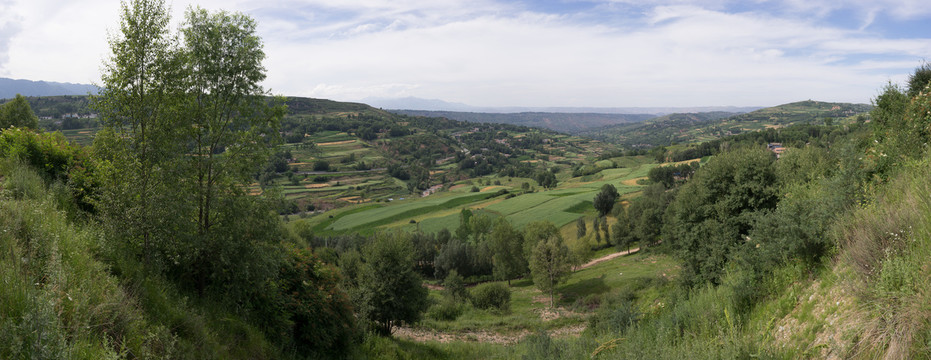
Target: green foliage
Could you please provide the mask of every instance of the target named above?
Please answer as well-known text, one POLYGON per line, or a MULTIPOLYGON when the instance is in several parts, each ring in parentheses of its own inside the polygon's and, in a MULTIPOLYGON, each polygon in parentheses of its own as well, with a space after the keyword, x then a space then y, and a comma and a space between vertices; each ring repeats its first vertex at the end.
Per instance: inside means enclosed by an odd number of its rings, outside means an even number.
POLYGON ((461 241, 457 237, 448 242, 441 248, 436 256, 434 264, 435 268, 435 272, 434 276, 437 278, 445 278, 450 272, 454 270, 458 273, 468 277, 476 274, 473 268, 474 249, 467 242, 461 241))
POLYGON ((455 269, 451 269, 443 282, 443 286, 445 287, 445 295, 457 302, 468 300, 469 296, 468 290, 466 289, 464 280, 455 269))
POLYGON ((590 260, 594 254, 593 247, 589 240, 589 237, 583 237, 570 244, 570 260, 572 267, 578 267, 584 264, 590 260))
POLYGON ((676 186, 691 177, 691 176, 699 166, 699 162, 693 162, 677 165, 659 166, 651 168, 648 174, 649 180, 654 183, 662 183, 667 189, 676 186))
POLYGON ((492 252, 493 272, 496 279, 501 280, 507 280, 510 285, 510 280, 521 276, 529 272, 527 260, 523 255, 524 238, 523 234, 512 226, 508 221, 503 218, 499 218, 496 222, 489 238, 492 252))
POLYGON ((350 347, 354 329, 354 318, 348 297, 338 288, 339 277, 335 269, 322 263, 307 249, 293 249, 289 252, 287 260, 282 264, 278 289, 283 313, 279 316, 287 318, 284 322, 291 325, 282 330, 285 334, 289 334, 296 350, 314 357, 324 355, 332 356, 345 353, 350 347))
MULTIPOLYGON (((582 135, 632 148, 642 147, 646 144, 655 149, 677 143, 682 144, 704 142, 712 147, 716 147, 713 140, 735 135, 757 137, 778 132, 771 126, 785 126, 790 127, 798 125, 808 126, 820 122, 825 118, 835 119, 834 123, 850 118, 851 114, 864 113, 870 110, 870 106, 863 104, 833 103, 808 100, 771 107, 741 114, 721 112, 673 114, 635 123, 617 125, 585 133, 582 135)), ((691 155, 670 159, 674 162, 710 155, 705 153, 689 151, 691 155)), ((664 150, 650 153, 657 157, 657 162, 665 161, 664 150)))
POLYGON ((576 222, 577 234, 577 238, 580 238, 584 237, 587 233, 587 228, 586 223, 584 217, 579 217, 576 222))
POLYGON ((0 132, 4 131, 11 127, 34 129, 38 129, 38 117, 35 115, 26 98, 18 93, 14 99, 4 104, 0 104, 0 132))
POLYGON ((455 321, 463 312, 466 305, 461 302, 445 296, 442 300, 432 306, 426 311, 425 316, 427 318, 439 321, 455 321))
POLYGON ((571 271, 570 251, 563 241, 562 237, 552 224, 544 223, 529 228, 539 227, 545 230, 538 232, 532 232, 528 230, 527 239, 534 239, 535 244, 529 258, 529 265, 534 284, 544 293, 549 293, 551 300, 551 307, 555 305, 555 291, 557 286, 566 280, 571 271))
POLYGON ((612 227, 611 240, 614 243, 618 250, 624 250, 629 251, 631 243, 633 242, 633 237, 631 233, 631 226, 628 211, 621 206, 620 209, 615 216, 616 218, 616 224, 612 227))
POLYGON ((931 192, 927 179, 928 172, 931 168, 927 157, 920 162, 898 170, 888 183, 877 190, 875 202, 858 208, 837 222, 834 230, 840 234, 840 259, 854 269, 858 279, 863 285, 861 298, 868 310, 864 320, 864 334, 860 343, 870 345, 867 355, 875 357, 907 358, 924 356, 927 352, 927 334, 931 320, 926 306, 931 290, 926 279, 931 275, 925 261, 931 252, 931 223, 928 216, 931 212, 931 204, 928 200, 931 192))
POLYGON ((601 189, 600 192, 596 194, 593 201, 593 205, 602 217, 609 213, 613 207, 619 196, 619 194, 614 186, 610 184, 604 184, 601 189))
POLYGON ((725 263, 745 239, 760 212, 775 208, 778 198, 772 153, 762 148, 746 148, 731 151, 714 158, 696 172, 692 180, 681 187, 679 194, 669 209, 669 222, 663 234, 684 262, 684 279, 688 284, 719 283, 725 263))
POLYGON ((329 171, 330 167, 329 163, 325 160, 318 160, 314 162, 313 169, 315 171, 321 172, 322 171, 329 171))
POLYGON ((913 74, 910 75, 908 79, 908 97, 916 97, 921 91, 926 91, 928 86, 931 81, 931 64, 924 62, 923 64, 914 70, 913 74))
POLYGON ((511 294, 509 287, 503 283, 497 282, 495 283, 484 283, 478 285, 471 290, 470 300, 473 306, 479 309, 488 309, 493 308, 499 311, 508 311, 510 306, 511 294))
POLYGON ((143 315, 120 286, 120 281, 111 275, 107 266, 99 261, 92 250, 98 246, 99 233, 93 229, 72 225, 54 194, 46 191, 47 186, 35 170, 21 164, 0 166, 0 174, 6 177, 0 201, 0 283, 4 284, 4 290, 0 292, 0 358, 117 358, 122 351, 151 356, 171 356, 175 341, 165 328, 144 322, 143 315), (8 193, 12 191, 20 193, 14 200, 8 193))
POLYGON ((43 172, 43 175, 50 179, 66 181, 72 168, 78 166, 88 166, 84 152, 71 144, 59 133, 39 133, 24 129, 8 129, 0 133, 0 157, 15 159, 43 172))
POLYGON ((868 155, 867 160, 873 163, 882 178, 886 179, 890 177, 896 168, 926 153, 931 136, 931 94, 926 89, 927 83, 931 76, 931 67, 924 63, 910 78, 910 83, 907 93, 896 85, 888 84, 881 95, 874 100, 875 107, 871 113, 874 145, 868 155))
POLYGON ((398 232, 378 234, 370 244, 364 247, 362 253, 364 261, 359 270, 357 281, 358 286, 350 291, 357 309, 360 319, 367 322, 382 335, 390 335, 393 328, 401 324, 411 324, 420 320, 422 314, 427 308, 427 289, 422 286, 422 279, 413 271, 413 245, 408 235, 398 232))

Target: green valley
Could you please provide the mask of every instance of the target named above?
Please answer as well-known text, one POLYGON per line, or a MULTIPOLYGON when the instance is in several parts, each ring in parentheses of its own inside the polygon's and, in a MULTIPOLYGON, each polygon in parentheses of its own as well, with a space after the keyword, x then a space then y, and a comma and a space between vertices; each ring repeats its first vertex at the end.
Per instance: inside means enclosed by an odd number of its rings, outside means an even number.
MULTIPOLYGON (((600 114, 457 114, 477 121, 452 120, 441 112, 394 113, 360 103, 274 95, 264 87, 268 75, 263 27, 249 14, 188 7, 179 23, 164 0, 122 1, 119 26, 110 37, 98 94, 85 96, 16 97, 0 102, 0 359, 707 359, 796 358, 919 359, 931 357, 931 265, 931 183, 931 63, 916 67, 905 85, 887 84, 869 105, 807 100, 742 113, 716 112, 671 114, 660 117, 600 114), (504 123, 516 121, 575 133, 504 123)), ((329 38, 386 39, 370 25, 348 29, 333 24, 329 38)), ((664 7, 649 21, 664 26, 691 18, 664 7)), ((763 63, 789 56, 769 49, 754 60, 763 63)), ((521 21, 553 23, 562 17, 523 15, 521 21)), ((275 22, 272 34, 309 35, 275 22)), ((390 84, 360 89, 413 89, 420 85, 390 84)), ((500 84, 482 84, 485 91, 516 86, 503 78, 500 84)), ((409 26, 399 21, 385 23, 388 34, 409 26)), ((281 53, 278 42, 268 42, 268 55, 281 53)), ((565 101, 581 102, 588 85, 565 101)), ((675 92, 672 79, 659 85, 675 92)))

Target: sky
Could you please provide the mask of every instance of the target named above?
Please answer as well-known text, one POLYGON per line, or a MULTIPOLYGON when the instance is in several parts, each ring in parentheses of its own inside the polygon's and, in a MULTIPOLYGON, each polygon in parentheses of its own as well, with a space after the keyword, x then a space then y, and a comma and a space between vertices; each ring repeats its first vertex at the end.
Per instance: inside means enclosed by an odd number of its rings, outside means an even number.
MULTIPOLYGON (((903 83, 915 68, 931 58, 931 3, 926 0, 705 0, 514 0, 391 0, 167 0, 177 29, 188 6, 243 12, 257 20, 266 55, 267 79, 262 84, 274 94, 356 101, 368 98, 420 97, 481 106, 579 107, 767 106, 809 99, 844 102, 869 103, 888 82, 903 83)), ((108 41, 119 29, 119 1, 110 0, 55 1, 37 0, 0 0, 0 77, 20 79, 99 84, 102 66, 110 53, 108 41)))

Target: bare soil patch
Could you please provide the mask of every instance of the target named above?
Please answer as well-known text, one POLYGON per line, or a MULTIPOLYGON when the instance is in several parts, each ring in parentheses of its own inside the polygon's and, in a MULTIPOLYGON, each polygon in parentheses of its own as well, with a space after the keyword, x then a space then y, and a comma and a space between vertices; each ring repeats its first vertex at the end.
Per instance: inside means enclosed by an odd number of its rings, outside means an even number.
MULTIPOLYGON (((614 253, 592 260, 578 268, 579 270, 588 268, 602 262, 614 259, 615 258, 629 254, 638 252, 640 248, 635 248, 628 251, 623 251, 614 253)), ((657 262, 654 259, 653 263, 657 262)))
POLYGON ((623 185, 632 186, 639 185, 636 183, 640 180, 647 179, 647 177, 639 177, 637 178, 636 178, 625 180, 621 182, 623 185))

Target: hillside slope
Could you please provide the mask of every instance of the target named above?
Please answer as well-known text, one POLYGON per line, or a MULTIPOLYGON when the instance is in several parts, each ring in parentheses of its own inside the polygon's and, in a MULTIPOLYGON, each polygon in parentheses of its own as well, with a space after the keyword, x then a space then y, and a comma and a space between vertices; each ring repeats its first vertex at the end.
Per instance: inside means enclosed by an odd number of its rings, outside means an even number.
POLYGON ((414 116, 440 117, 477 123, 500 123, 549 129, 565 133, 574 134, 596 128, 610 125, 636 123, 655 117, 651 114, 616 114, 594 113, 566 113, 544 112, 496 113, 440 111, 405 110, 390 110, 395 113, 414 116))
POLYGON ((674 114, 645 121, 641 123, 618 125, 584 132, 579 135, 632 148, 646 148, 670 145, 674 143, 694 143, 712 140, 731 135, 771 128, 778 128, 796 124, 826 124, 854 122, 861 115, 865 116, 871 107, 864 104, 834 103, 808 100, 766 108, 743 114, 720 112, 681 114, 674 114))

